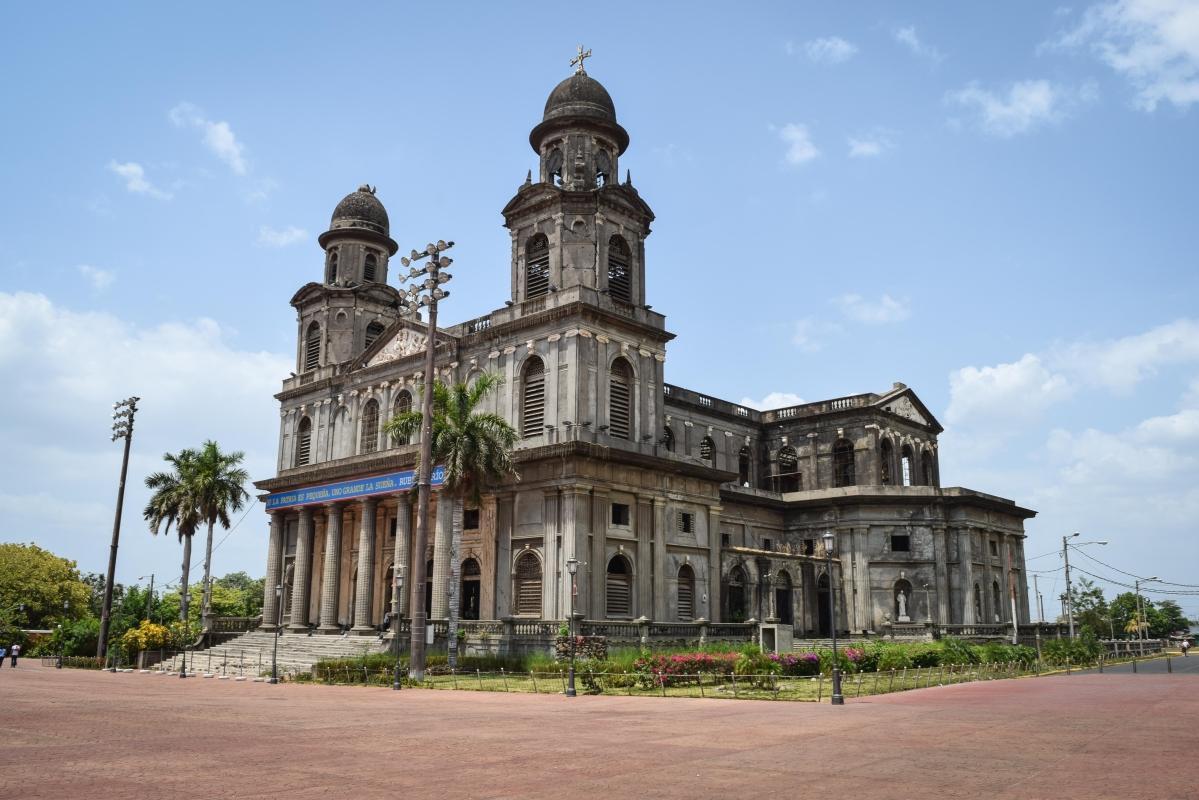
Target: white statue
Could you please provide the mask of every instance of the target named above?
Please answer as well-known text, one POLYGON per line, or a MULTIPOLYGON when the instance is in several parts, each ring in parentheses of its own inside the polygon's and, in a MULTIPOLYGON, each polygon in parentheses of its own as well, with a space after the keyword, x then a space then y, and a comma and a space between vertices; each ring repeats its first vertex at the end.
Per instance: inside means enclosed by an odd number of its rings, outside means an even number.
POLYGON ((899 621, 904 622, 910 621, 907 610, 907 599, 906 594, 901 590, 897 595, 898 617, 899 621))

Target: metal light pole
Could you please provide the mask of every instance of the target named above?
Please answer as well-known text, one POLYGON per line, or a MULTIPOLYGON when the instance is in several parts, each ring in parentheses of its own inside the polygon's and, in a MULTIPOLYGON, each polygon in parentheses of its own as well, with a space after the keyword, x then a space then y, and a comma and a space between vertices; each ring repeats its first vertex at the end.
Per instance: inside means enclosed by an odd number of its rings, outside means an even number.
POLYGON ((140 398, 136 396, 114 403, 112 442, 124 438, 123 456, 109 557, 97 650, 97 657, 102 658, 106 656, 111 612, 113 586, 128 464, 135 415, 140 398))
POLYGON ((1038 624, 1044 624, 1044 617, 1043 602, 1041 594, 1039 591, 1038 576, 1033 575, 1034 585, 1034 593, 1036 597, 1038 606, 1038 624))
POLYGON ((409 676, 415 681, 424 681, 427 611, 425 607, 425 552, 427 545, 428 514, 431 489, 432 402, 437 331, 437 302, 450 294, 439 287, 451 279, 449 273, 440 271, 452 264, 453 260, 440 254, 453 246, 453 242, 440 241, 428 244, 423 253, 413 250, 408 257, 401 258, 401 264, 410 267, 408 279, 425 276, 423 280, 410 286, 408 290, 408 308, 414 312, 422 306, 429 308, 422 399, 422 423, 417 480, 418 496, 412 554, 413 580, 409 676))
POLYGON ((281 583, 276 585, 275 590, 277 601, 277 622, 273 644, 272 661, 272 672, 271 677, 268 682, 271 684, 278 684, 277 659, 278 640, 282 634, 282 622, 283 612, 282 608, 283 584, 281 583))
POLYGON ((570 581, 569 624, 568 628, 570 637, 570 661, 568 683, 565 693, 566 697, 576 697, 575 679, 576 637, 574 626, 574 602, 576 590, 575 578, 579 564, 576 558, 572 557, 566 560, 566 566, 570 577, 570 581))
POLYGON ((1134 579, 1134 589, 1136 596, 1138 612, 1138 639, 1143 641, 1147 638, 1146 633, 1147 623, 1144 613, 1144 608, 1140 588, 1140 584, 1159 580, 1155 577, 1141 578, 1134 579))
MULTIPOLYGON (((147 620, 151 620, 152 607, 154 596, 154 586, 155 576, 152 572, 149 577, 150 581, 146 604, 145 614, 147 620)), ((138 578, 139 582, 143 580, 146 576, 141 576, 138 578)))
POLYGON ((393 690, 397 691, 401 690, 401 681, 399 635, 399 599, 402 595, 404 579, 404 569, 402 565, 397 564, 395 572, 394 606, 392 622, 393 628, 393 646, 396 657, 393 680, 393 690))
POLYGON ((1073 601, 1070 576, 1070 569, 1068 553, 1070 547, 1079 547, 1091 544, 1107 545, 1107 540, 1084 542, 1069 542, 1070 539, 1080 536, 1080 532, 1075 532, 1062 538, 1062 549, 1065 567, 1066 592, 1065 601, 1068 623, 1069 639, 1075 639, 1075 633, 1073 611, 1073 601))
POLYGON ((830 699, 831 705, 844 705, 844 700, 841 689, 841 672, 839 666, 837 646, 837 633, 836 594, 835 596, 832 563, 832 555, 835 548, 835 536, 830 532, 826 532, 822 538, 824 543, 829 584, 830 613, 831 619, 830 629, 832 638, 833 654, 832 679, 832 693, 830 699))

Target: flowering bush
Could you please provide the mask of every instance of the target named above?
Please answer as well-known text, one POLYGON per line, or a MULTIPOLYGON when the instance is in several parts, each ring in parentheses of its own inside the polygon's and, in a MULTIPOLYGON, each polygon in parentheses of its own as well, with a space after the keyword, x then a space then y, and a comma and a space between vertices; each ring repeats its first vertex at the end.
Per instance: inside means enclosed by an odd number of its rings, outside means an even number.
POLYGON ((137 652, 162 648, 167 646, 172 642, 170 630, 164 626, 143 619, 138 627, 129 629, 121 638, 121 643, 126 653, 132 654, 137 652))
POLYGON ((689 679, 684 676, 694 676, 700 674, 714 674, 727 675, 732 674, 737 662, 743 655, 736 653, 716 653, 695 652, 666 655, 644 656, 636 660, 632 666, 639 677, 639 683, 646 688, 675 685, 689 679))
POLYGON ((818 653, 811 652, 803 653, 772 653, 767 657, 777 665, 781 674, 788 676, 809 676, 816 675, 820 670, 820 657, 818 653))

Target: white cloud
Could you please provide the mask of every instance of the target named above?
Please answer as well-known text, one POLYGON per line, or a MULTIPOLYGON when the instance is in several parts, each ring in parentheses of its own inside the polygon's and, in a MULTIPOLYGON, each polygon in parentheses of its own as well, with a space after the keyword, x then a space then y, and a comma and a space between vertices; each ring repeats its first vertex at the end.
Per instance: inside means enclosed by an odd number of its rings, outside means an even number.
POLYGON ((92 284, 93 288, 97 290, 103 290, 109 287, 115 281, 115 275, 113 272, 99 268, 86 264, 77 265, 77 271, 92 284))
POLYGON ((788 146, 784 157, 786 162, 794 166, 802 165, 818 157, 820 153, 812 141, 806 125, 791 123, 783 126, 779 131, 780 139, 788 146))
POLYGON ((293 226, 280 230, 269 226, 261 226, 259 232, 258 243, 265 246, 282 248, 304 240, 310 235, 306 230, 293 226))
MULTIPOLYGON (((7 391, 0 396, 0 440, 5 442, 7 458, 0 462, 0 541, 34 541, 79 562, 82 570, 100 571, 105 564, 121 448, 108 437, 113 401, 133 394, 140 395, 127 487, 120 568, 121 580, 156 571, 160 577, 179 568, 176 538, 151 539, 138 513, 145 503, 144 475, 161 468, 161 455, 214 438, 227 450, 246 450, 246 465, 254 479, 274 474, 279 414, 273 395, 295 364, 291 355, 240 350, 231 342, 229 332, 210 318, 138 327, 107 313, 79 312, 60 307, 41 294, 0 292, 0 373, 11 377, 7 391), (54 495, 53 502, 37 500, 47 493, 54 495)), ((217 575, 229 568, 261 571, 263 518, 259 507, 215 557, 217 575)))
POLYGON ((837 36, 830 36, 804 42, 803 49, 808 58, 815 63, 836 64, 842 63, 853 57, 859 51, 856 46, 842 38, 837 36))
POLYGON ((977 113, 977 126, 990 135, 1007 138, 1028 132, 1044 124, 1057 122, 1067 117, 1080 105, 1094 100, 1097 93, 1093 84, 1086 85, 1079 89, 1073 89, 1054 84, 1046 80, 1026 80, 1012 83, 1004 93, 984 89, 973 83, 963 89, 946 94, 946 101, 977 113))
POLYGON ((207 118, 199 108, 190 103, 184 102, 171 109, 168 116, 177 127, 192 127, 202 131, 204 144, 213 154, 226 163, 236 175, 246 175, 247 168, 244 156, 244 146, 237 139, 228 123, 224 121, 214 121, 207 118))
POLYGON ((146 178, 144 168, 136 162, 129 162, 121 163, 111 159, 108 165, 109 170, 123 179, 127 190, 133 193, 144 194, 162 200, 169 200, 173 195, 156 187, 146 178))
POLYGON ((1088 47, 1114 70, 1128 79, 1137 90, 1137 105, 1152 112, 1163 100, 1183 109, 1199 101, 1199 5, 1192 0, 1118 0, 1099 4, 1088 8, 1077 28, 1061 36, 1051 47, 1088 47))
POLYGON ((893 148, 893 143, 889 136, 881 134, 876 134, 857 137, 847 137, 848 155, 852 158, 874 158, 893 148))
POLYGON ((898 300, 885 293, 876 302, 852 293, 840 296, 832 301, 849 320, 866 324, 881 324, 904 321, 910 317, 910 307, 907 300, 898 300))
POLYGON ((823 348, 825 338, 838 334, 841 330, 840 325, 813 318, 806 318, 795 321, 792 327, 792 344, 801 350, 807 352, 815 352, 823 348))
POLYGON ((741 399, 740 405, 760 410, 773 410, 803 404, 804 400, 800 395, 788 392, 771 392, 761 399, 756 400, 747 396, 741 399))
POLYGON ((1019 361, 980 368, 971 366, 962 368, 950 374, 950 401, 946 414, 948 423, 967 425, 982 423, 992 425, 997 421, 1025 420, 1037 417, 1047 408, 1071 395, 1072 387, 1064 376, 1052 373, 1038 356, 1030 353, 1023 356, 1019 361))
POLYGON ((1057 368, 1077 373, 1085 382, 1122 392, 1128 392, 1139 382, 1156 374, 1162 366, 1199 362, 1199 320, 1181 319, 1141 333, 1103 342, 1079 342, 1056 346, 1051 355, 1057 368))
POLYGON ((914 26, 904 26, 895 29, 892 34, 895 41, 907 48, 910 52, 917 56, 928 59, 934 62, 941 62, 944 58, 943 54, 936 48, 920 40, 914 26))

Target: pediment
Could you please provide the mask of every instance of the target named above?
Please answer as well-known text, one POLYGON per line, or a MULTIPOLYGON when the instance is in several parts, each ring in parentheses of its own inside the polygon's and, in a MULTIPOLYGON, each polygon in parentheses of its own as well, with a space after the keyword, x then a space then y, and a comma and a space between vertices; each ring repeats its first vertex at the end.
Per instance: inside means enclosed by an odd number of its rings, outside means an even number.
POLYGON ((366 366, 372 366, 401 359, 425 350, 428 333, 404 326, 394 331, 388 340, 371 355, 366 359, 366 366))
POLYGON ((930 411, 912 390, 901 384, 897 384, 896 388, 875 401, 874 405, 887 412, 921 426, 940 432, 943 428, 930 411))

